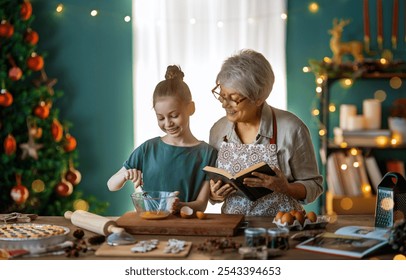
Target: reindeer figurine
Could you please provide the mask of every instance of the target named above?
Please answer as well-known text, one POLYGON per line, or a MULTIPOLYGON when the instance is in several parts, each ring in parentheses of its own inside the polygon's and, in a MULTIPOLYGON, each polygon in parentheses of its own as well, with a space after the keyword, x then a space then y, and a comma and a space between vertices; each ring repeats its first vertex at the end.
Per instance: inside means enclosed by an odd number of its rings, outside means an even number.
POLYGON ((341 38, 343 29, 343 27, 349 24, 350 20, 345 20, 341 19, 339 23, 336 17, 333 21, 333 28, 328 31, 332 36, 330 40, 330 47, 333 53, 333 57, 332 59, 334 63, 341 64, 343 54, 351 54, 356 62, 362 62, 364 57, 363 56, 363 46, 362 42, 358 41, 341 42, 341 38))

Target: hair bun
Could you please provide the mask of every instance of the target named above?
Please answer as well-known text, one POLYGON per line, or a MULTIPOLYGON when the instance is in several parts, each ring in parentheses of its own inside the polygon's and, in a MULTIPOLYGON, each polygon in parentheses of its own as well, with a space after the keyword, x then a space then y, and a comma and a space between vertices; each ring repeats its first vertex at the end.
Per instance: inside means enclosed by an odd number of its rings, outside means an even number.
POLYGON ((174 65, 171 65, 167 67, 167 70, 165 75, 165 79, 167 80, 174 79, 178 79, 183 80, 184 74, 178 66, 174 65))

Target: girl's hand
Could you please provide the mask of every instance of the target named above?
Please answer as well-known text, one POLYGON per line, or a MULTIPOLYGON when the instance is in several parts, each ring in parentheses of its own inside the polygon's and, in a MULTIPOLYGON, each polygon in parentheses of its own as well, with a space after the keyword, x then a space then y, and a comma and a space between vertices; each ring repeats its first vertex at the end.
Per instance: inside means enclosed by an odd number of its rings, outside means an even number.
POLYGON ((173 214, 178 213, 181 207, 181 203, 178 197, 177 196, 179 193, 179 191, 175 191, 175 192, 171 193, 177 197, 170 198, 169 197, 168 202, 167 209, 173 214))
POLYGON ((223 186, 223 181, 219 180, 215 183, 214 180, 210 180, 210 193, 209 198, 214 201, 218 201, 220 202, 225 200, 225 198, 231 194, 236 192, 235 188, 229 184, 224 184, 223 186))
POLYGON ((129 169, 124 171, 124 180, 127 181, 132 181, 134 184, 134 189, 135 189, 143 184, 142 179, 142 173, 140 170, 134 169, 129 169))
POLYGON ((288 190, 288 184, 289 184, 285 176, 282 171, 278 168, 274 167, 271 168, 275 171, 276 175, 274 176, 267 175, 262 173, 254 172, 251 174, 256 177, 252 177, 246 178, 244 180, 244 184, 250 187, 264 187, 272 190, 276 192, 287 194, 288 190))

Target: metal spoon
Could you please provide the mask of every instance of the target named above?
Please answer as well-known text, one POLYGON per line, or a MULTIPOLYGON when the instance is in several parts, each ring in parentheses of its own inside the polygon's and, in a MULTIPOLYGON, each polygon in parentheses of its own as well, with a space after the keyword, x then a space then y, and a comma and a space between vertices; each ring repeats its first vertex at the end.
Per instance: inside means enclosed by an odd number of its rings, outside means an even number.
POLYGON ((124 229, 120 228, 116 228, 107 238, 107 244, 111 246, 126 245, 137 243, 134 237, 130 234, 125 231, 124 229))

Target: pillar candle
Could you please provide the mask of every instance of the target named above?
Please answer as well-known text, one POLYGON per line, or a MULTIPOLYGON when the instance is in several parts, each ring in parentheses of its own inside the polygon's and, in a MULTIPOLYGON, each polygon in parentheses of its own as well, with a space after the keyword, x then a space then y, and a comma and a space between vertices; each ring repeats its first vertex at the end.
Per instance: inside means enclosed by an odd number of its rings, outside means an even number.
POLYGON ((356 106, 351 104, 342 104, 340 107, 340 114, 339 127, 344 130, 348 129, 348 117, 351 116, 355 116, 357 112, 356 106))
POLYGON ((364 115, 354 115, 352 116, 348 116, 347 123, 347 130, 353 131, 354 130, 361 130, 365 128, 364 124, 365 122, 364 115))
POLYGON ((363 101, 363 114, 365 118, 365 128, 368 129, 380 129, 381 127, 381 102, 377 99, 367 99, 363 101))

